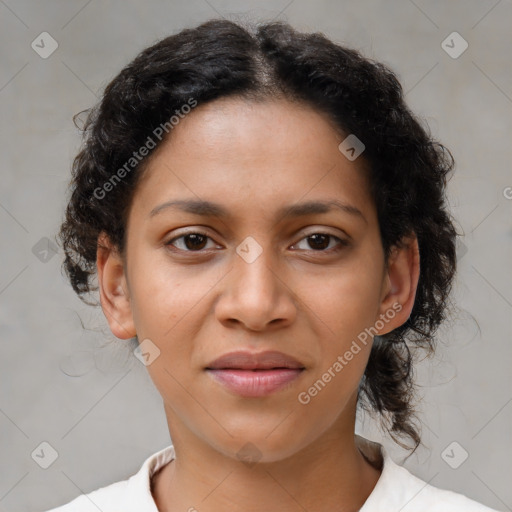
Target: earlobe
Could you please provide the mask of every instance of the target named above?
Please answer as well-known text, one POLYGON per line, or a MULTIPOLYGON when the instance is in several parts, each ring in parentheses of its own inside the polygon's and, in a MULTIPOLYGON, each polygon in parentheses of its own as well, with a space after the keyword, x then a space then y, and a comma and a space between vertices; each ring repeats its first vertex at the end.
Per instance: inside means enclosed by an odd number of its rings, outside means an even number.
POLYGON ((110 241, 106 234, 103 231, 98 238, 96 263, 97 267, 100 298, 102 309, 112 332, 117 338, 124 339, 129 339, 136 335, 133 319, 124 266, 123 261, 117 250, 110 241))
POLYGON ((406 322, 410 315, 414 304, 419 277, 420 267, 420 259, 418 243, 416 236, 403 239, 403 244, 394 248, 390 255, 386 272, 386 285, 383 289, 383 296, 381 302, 380 314, 386 314, 387 319, 391 317, 388 313, 393 310, 392 317, 379 332, 379 336, 390 332, 401 325, 406 322))

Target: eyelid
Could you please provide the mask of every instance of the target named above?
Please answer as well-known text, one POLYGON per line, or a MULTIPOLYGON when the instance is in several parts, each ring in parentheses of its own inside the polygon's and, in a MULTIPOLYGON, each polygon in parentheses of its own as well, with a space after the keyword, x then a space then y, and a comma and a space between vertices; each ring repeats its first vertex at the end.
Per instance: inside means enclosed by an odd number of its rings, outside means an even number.
POLYGON ((304 250, 308 252, 312 252, 315 254, 330 254, 337 251, 341 250, 341 248, 349 246, 349 240, 345 239, 331 233, 324 231, 318 230, 307 234, 300 238, 292 247, 299 244, 311 236, 317 234, 326 236, 337 241, 338 242, 335 246, 328 249, 319 250, 309 249, 304 250))
POLYGON ((337 238, 341 240, 346 239, 347 242, 352 241, 352 237, 344 230, 340 228, 326 228, 319 226, 314 226, 305 233, 304 237, 310 236, 314 234, 323 234, 331 236, 337 238), (332 230, 337 229, 338 233, 333 233, 332 230))
MULTIPOLYGON (((186 236, 193 234, 197 234, 205 237, 212 241, 218 245, 220 245, 204 230, 200 228, 192 228, 188 230, 174 235, 168 241, 164 242, 165 247, 173 244, 171 243, 186 236)), ((188 250, 188 251, 181 249, 175 247, 175 249, 182 252, 199 253, 204 252, 208 249, 203 249, 196 251, 192 251, 188 250)))
MULTIPOLYGON (((329 231, 335 229, 342 233, 341 237, 346 237, 347 241, 352 241, 352 237, 344 230, 340 228, 331 228, 325 227, 318 225, 310 225, 300 229, 299 232, 305 229, 308 230, 302 237, 299 241, 303 238, 309 236, 313 234, 325 234, 330 236, 335 237, 341 238, 339 234, 335 234, 329 231)), ((199 225, 195 227, 191 227, 189 228, 185 227, 186 231, 178 233, 172 239, 168 240, 171 241, 182 236, 189 234, 200 234, 212 238, 207 231, 211 228, 203 227, 199 225)), ((177 228, 178 231, 181 228, 177 228)))
MULTIPOLYGON (((327 236, 337 240, 338 242, 337 246, 329 249, 319 250, 309 249, 315 253, 327 253, 334 252, 342 247, 347 247, 352 239, 345 231, 343 231, 345 238, 343 238, 330 232, 326 229, 320 227, 316 227, 303 234, 291 247, 295 246, 312 235, 319 234, 327 236)), ((175 241, 191 234, 197 234, 203 236, 212 241, 216 244, 219 245, 203 228, 191 228, 186 231, 177 234, 164 243, 165 246, 172 246, 175 241)), ((200 254, 212 249, 201 249, 196 251, 180 249, 173 246, 176 251, 187 253, 196 253, 200 254)))

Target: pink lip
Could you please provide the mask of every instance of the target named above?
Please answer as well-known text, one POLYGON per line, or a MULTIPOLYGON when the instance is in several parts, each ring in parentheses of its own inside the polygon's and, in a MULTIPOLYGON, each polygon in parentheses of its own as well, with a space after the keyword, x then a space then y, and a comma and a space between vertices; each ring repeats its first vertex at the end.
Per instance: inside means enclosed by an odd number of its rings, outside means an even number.
POLYGON ((214 378, 232 392, 245 397, 263 397, 283 388, 298 377, 305 367, 295 359, 282 353, 274 351, 269 351, 261 353, 255 353, 238 351, 226 354, 209 364, 206 369, 214 378))

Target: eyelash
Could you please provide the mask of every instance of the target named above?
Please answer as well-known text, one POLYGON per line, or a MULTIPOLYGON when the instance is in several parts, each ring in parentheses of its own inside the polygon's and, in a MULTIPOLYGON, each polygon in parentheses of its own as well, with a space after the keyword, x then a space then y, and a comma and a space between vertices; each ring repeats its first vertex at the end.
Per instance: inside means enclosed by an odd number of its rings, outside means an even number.
MULTIPOLYGON (((333 248, 327 249, 320 249, 318 250, 310 249, 311 252, 318 253, 330 253, 340 251, 344 247, 348 246, 349 242, 336 236, 329 233, 319 232, 315 232, 307 235, 298 241, 300 242, 305 240, 314 235, 323 235, 338 241, 338 246, 333 248)), ((175 250, 182 252, 189 253, 199 253, 205 252, 205 249, 195 250, 182 249, 176 248, 172 243, 176 241, 190 235, 199 235, 207 238, 212 240, 210 236, 203 232, 199 231, 190 231, 174 238, 165 243, 166 246, 173 246, 175 250)))

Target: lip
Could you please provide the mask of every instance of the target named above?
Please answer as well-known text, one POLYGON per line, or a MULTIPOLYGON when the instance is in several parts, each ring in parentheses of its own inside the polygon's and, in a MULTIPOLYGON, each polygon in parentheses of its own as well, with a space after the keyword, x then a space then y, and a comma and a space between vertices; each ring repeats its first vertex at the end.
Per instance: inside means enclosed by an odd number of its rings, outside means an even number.
POLYGON ((226 354, 213 361, 205 369, 214 379, 230 391, 238 395, 246 397, 261 397, 269 395, 282 389, 299 377, 305 367, 298 361, 292 357, 277 351, 269 351, 258 353, 243 351, 239 351, 226 354))
POLYGON ((207 365, 207 369, 229 369, 252 370, 266 370, 278 368, 298 369, 305 367, 299 361, 292 357, 281 352, 275 351, 267 351, 258 353, 246 351, 236 351, 225 354, 207 365))

